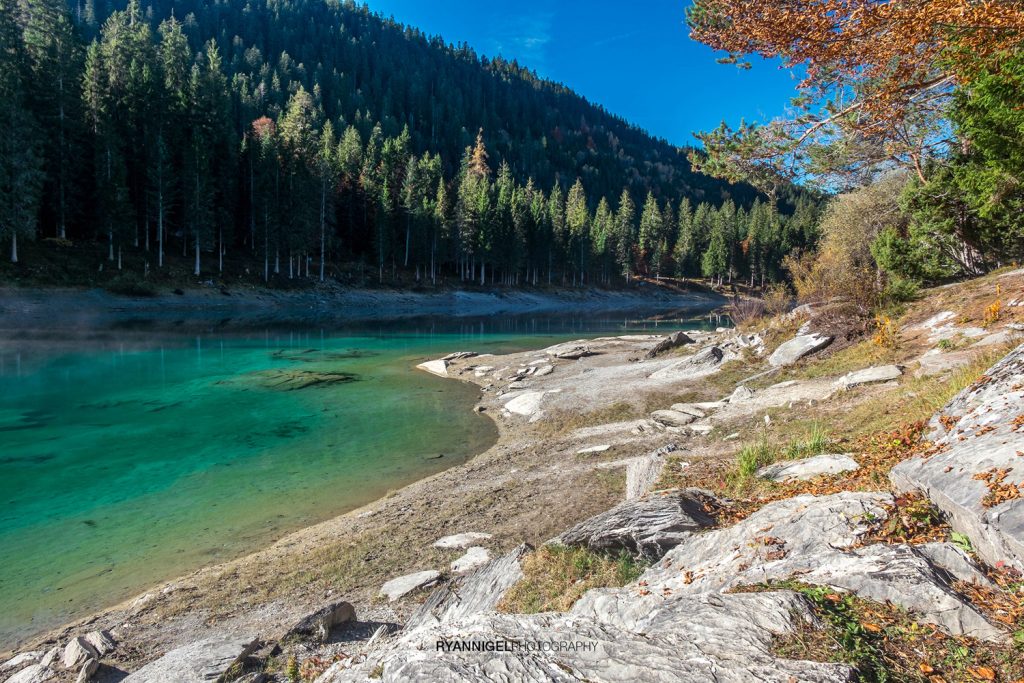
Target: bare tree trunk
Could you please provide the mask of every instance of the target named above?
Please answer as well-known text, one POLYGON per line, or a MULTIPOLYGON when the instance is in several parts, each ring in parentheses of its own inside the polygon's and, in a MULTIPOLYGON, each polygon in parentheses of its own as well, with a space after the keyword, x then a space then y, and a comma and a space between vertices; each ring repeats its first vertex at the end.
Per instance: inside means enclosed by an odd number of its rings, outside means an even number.
POLYGON ((18 263, 17 238, 17 232, 12 230, 12 239, 11 262, 14 263, 18 263))

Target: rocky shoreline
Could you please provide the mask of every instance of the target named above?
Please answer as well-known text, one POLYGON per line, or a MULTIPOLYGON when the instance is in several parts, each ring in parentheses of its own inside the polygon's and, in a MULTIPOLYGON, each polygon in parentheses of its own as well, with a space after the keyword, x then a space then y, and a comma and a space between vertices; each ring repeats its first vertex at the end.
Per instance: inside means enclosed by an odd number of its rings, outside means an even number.
MULTIPOLYGON (((1024 344, 1024 301, 1007 300, 1001 319, 984 326, 972 323, 973 306, 984 308, 990 282, 934 294, 900 318, 900 347, 881 350, 841 338, 812 309, 744 331, 693 332, 673 340, 645 335, 583 340, 501 357, 464 352, 424 363, 420 369, 481 386, 479 409, 499 425, 499 444, 472 461, 412 485, 360 510, 290 536, 259 554, 178 579, 129 603, 26 644, 14 682, 74 681, 85 669, 31 661, 102 635, 117 643, 82 680, 115 681, 213 680, 284 681, 293 675, 322 683, 380 680, 632 680, 640 669, 653 680, 857 681, 857 665, 838 655, 795 656, 779 644, 825 632, 831 627, 813 598, 863 601, 909 617, 932 637, 958 639, 981 653, 1013 647, 1017 594, 1001 577, 1024 570, 1024 467, 1013 468, 1024 451, 1024 344), (566 611, 518 612, 508 599, 516 587, 534 579, 539 549, 564 547, 599 556, 630 556, 645 569, 634 579, 588 590, 566 611), (770 459, 743 460, 769 441, 824 422, 837 432, 817 446, 781 449, 770 459), (853 437, 910 420, 931 416, 922 436, 874 441, 853 437), (927 522, 908 521, 906 496, 923 496, 927 522), (471 643, 519 643, 496 651, 471 643), (960 381, 965 388, 950 399, 944 392, 960 381), (574 646, 535 648, 524 644, 553 642, 574 646)), ((919 671, 945 666, 948 682, 973 671, 986 681, 992 664, 979 659, 958 666, 924 659, 919 671)), ((1024 272, 1003 274, 1004 291, 1024 291, 1024 272)))

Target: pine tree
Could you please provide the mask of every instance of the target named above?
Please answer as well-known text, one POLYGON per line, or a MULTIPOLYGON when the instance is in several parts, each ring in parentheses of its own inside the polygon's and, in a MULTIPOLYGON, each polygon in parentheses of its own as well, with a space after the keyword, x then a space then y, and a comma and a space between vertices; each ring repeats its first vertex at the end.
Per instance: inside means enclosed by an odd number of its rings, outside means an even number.
MULTIPOLYGON (((583 285, 586 266, 585 257, 589 235, 590 219, 586 194, 581 179, 578 178, 570 189, 566 202, 566 224, 570 245, 570 253, 576 253, 579 259, 575 270, 578 274, 580 284, 583 285)), ((576 278, 574 273, 574 285, 576 278)))
POLYGON ((652 265, 654 253, 663 235, 663 217, 653 193, 648 192, 640 218, 638 241, 641 262, 648 268, 652 265))
POLYGON ((628 189, 624 188, 620 197, 615 219, 616 247, 616 260, 628 284, 631 274, 631 270, 633 263, 633 252, 636 228, 635 223, 635 206, 628 189))
POLYGON ((55 235, 62 240, 66 238, 74 197, 72 178, 77 171, 76 160, 80 156, 81 86, 83 63, 83 50, 66 3, 62 0, 33 0, 31 11, 27 12, 24 33, 25 48, 30 58, 31 70, 31 104, 38 123, 46 129, 44 170, 47 177, 43 202, 47 214, 52 213, 55 235))
POLYGON ((0 107, 4 120, 4 130, 0 137, 0 237, 11 239, 11 262, 18 263, 18 237, 30 238, 34 235, 39 201, 44 177, 39 134, 27 105, 27 84, 30 73, 15 15, 17 7, 14 0, 0 0, 0 107))

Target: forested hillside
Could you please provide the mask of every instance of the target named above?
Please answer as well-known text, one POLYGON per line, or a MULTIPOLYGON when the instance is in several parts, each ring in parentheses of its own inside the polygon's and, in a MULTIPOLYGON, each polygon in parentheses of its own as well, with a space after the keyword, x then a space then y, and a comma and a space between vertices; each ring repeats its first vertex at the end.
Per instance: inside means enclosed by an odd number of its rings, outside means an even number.
POLYGON ((62 0, 0 0, 0 86, 9 130, 3 141, 0 231, 17 263, 19 239, 51 240, 55 249, 103 241, 107 267, 150 276, 173 258, 188 258, 195 277, 223 272, 225 255, 245 255, 263 280, 333 277, 341 264, 357 262, 382 283, 401 278, 435 281, 442 273, 484 283, 612 283, 637 274, 778 279, 783 257, 815 242, 816 203, 789 185, 770 203, 747 184, 735 185, 692 171, 685 150, 661 141, 514 62, 477 56, 468 46, 452 46, 352 4, 318 0, 223 2, 156 0, 150 4, 79 2, 70 7, 62 0))

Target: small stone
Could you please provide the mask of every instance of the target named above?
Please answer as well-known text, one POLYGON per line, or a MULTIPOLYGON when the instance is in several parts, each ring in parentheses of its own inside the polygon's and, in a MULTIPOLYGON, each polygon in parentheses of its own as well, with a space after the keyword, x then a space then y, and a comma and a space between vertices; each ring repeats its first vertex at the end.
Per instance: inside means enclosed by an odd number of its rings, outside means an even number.
POLYGON ((802 358, 827 346, 832 340, 832 336, 816 334, 799 335, 779 346, 769 358, 769 363, 774 367, 780 367, 794 364, 802 358))
POLYGON ((489 540, 493 535, 481 532, 466 532, 458 534, 446 536, 439 539, 433 543, 433 547, 444 549, 463 549, 469 547, 482 541, 489 540))
POLYGON ((90 659, 85 662, 76 679, 76 683, 86 683, 99 668, 99 662, 95 659, 90 659))
POLYGON ((704 418, 708 415, 705 411, 695 405, 686 403, 676 403, 669 407, 673 410, 691 415, 697 418, 704 418))
POLYGON ((797 480, 807 480, 821 475, 842 473, 859 469, 858 463, 847 454, 824 454, 799 460, 775 463, 757 471, 757 476, 766 479, 778 482, 797 480))
POLYGON ((399 599, 416 590, 428 587, 437 582, 441 577, 440 572, 433 570, 425 570, 393 579, 385 583, 381 588, 379 594, 392 602, 399 599))
POLYGON ((728 400, 729 403, 737 403, 750 400, 754 395, 754 391, 743 385, 741 385, 736 387, 732 394, 730 396, 728 400))
POLYGON ((474 570, 486 564, 490 561, 490 556, 489 552, 486 548, 479 546, 473 546, 468 549, 464 555, 451 563, 450 568, 453 573, 460 574, 474 570))
POLYGON ((674 410, 658 410, 651 413, 651 418, 657 422, 667 426, 678 427, 687 426, 698 418, 690 414, 674 410))
POLYGON ((848 389, 858 385, 879 382, 885 382, 899 378, 903 373, 901 368, 895 365, 887 365, 885 366, 872 367, 849 373, 836 382, 838 384, 848 389))

